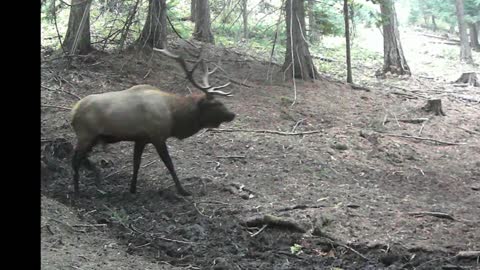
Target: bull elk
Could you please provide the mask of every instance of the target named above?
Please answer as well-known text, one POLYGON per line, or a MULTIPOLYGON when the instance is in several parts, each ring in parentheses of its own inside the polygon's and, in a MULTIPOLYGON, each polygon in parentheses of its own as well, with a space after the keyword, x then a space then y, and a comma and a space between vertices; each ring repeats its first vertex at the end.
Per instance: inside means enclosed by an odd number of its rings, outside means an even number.
POLYGON ((192 195, 183 188, 178 178, 168 151, 166 140, 172 137, 182 140, 195 134, 203 128, 218 128, 222 123, 232 121, 236 115, 230 111, 219 101, 215 99, 213 95, 226 96, 231 96, 231 92, 227 93, 219 90, 228 86, 231 82, 215 87, 209 85, 208 78, 217 68, 209 71, 207 67, 203 79, 203 86, 196 82, 193 77, 194 72, 201 60, 196 63, 191 70, 188 70, 184 59, 164 49, 154 49, 176 60, 185 72, 186 76, 191 83, 204 93, 182 96, 168 93, 150 85, 137 85, 125 90, 94 94, 87 96, 75 104, 72 110, 71 124, 77 137, 77 141, 72 158, 74 193, 79 194, 79 170, 82 165, 95 173, 96 185, 101 181, 100 172, 87 157, 92 148, 99 143, 103 145, 126 141, 134 142, 133 163, 133 173, 130 185, 130 193, 136 193, 137 177, 143 151, 147 144, 152 143, 160 157, 173 179, 178 193, 185 196, 192 195))

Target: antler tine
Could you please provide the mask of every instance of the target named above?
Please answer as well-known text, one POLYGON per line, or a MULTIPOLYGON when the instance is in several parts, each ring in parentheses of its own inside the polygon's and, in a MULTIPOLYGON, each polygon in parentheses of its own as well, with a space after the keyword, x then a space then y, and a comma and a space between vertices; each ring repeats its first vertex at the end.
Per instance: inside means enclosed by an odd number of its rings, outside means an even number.
POLYGON ((226 92, 215 90, 217 89, 221 89, 231 84, 229 82, 221 86, 214 87, 210 86, 208 80, 208 76, 214 72, 215 72, 218 67, 217 65, 211 72, 208 71, 208 67, 206 65, 206 71, 204 77, 203 75, 203 80, 204 86, 199 85, 193 78, 193 74, 195 70, 202 61, 203 63, 203 59, 198 60, 190 71, 188 69, 185 60, 181 57, 171 52, 166 49, 153 48, 153 50, 160 52, 176 60, 181 66, 185 72, 188 79, 194 86, 208 95, 211 94, 215 94, 225 96, 232 96, 230 92, 226 93, 226 92))

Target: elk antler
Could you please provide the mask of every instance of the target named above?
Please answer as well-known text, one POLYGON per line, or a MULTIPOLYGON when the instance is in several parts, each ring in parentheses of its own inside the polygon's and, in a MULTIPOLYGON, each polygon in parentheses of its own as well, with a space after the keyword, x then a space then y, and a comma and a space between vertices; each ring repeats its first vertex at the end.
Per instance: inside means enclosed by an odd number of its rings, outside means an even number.
POLYGON ((213 69, 212 71, 208 71, 208 66, 206 69, 204 76, 202 77, 204 86, 199 85, 194 79, 193 76, 194 71, 203 60, 201 59, 195 63, 192 69, 188 70, 185 60, 181 57, 172 53, 166 49, 153 48, 153 50, 160 52, 176 60, 181 66, 185 72, 187 77, 192 84, 197 88, 204 92, 208 95, 212 95, 214 94, 222 96, 232 96, 231 92, 225 92, 218 90, 226 87, 231 84, 229 82, 223 85, 214 87, 209 84, 208 80, 208 76, 212 74, 217 70, 218 66, 213 69))

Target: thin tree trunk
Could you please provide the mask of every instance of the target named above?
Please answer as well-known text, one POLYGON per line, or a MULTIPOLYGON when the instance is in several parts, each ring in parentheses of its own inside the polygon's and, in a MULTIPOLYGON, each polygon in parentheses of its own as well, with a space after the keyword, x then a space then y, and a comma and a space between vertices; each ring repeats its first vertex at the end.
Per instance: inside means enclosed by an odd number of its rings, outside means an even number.
POLYGON ((242 6, 243 24, 243 30, 244 38, 247 39, 248 39, 248 13, 247 8, 248 0, 242 0, 242 6))
POLYGON ((460 60, 465 62, 468 63, 473 63, 473 61, 470 44, 469 43, 466 28, 466 24, 464 18, 464 4, 463 0, 456 0, 456 12, 459 30, 460 36, 460 43, 461 47, 460 56, 460 60))
POLYGON ((167 44, 167 29, 166 6, 166 0, 149 0, 149 9, 147 17, 141 34, 137 42, 141 45, 147 45, 151 47, 166 48, 167 44))
MULTIPOLYGON (((313 63, 305 37, 305 19, 304 0, 293 0, 293 6, 292 4, 292 0, 287 0, 285 5, 286 13, 286 23, 287 41, 285 61, 281 70, 286 71, 293 68, 295 78, 310 79, 316 79, 319 75, 313 63)), ((292 72, 286 72, 290 79, 292 75, 292 72)))
POLYGON ((310 42, 314 42, 317 40, 316 25, 314 9, 314 0, 308 0, 308 6, 307 6, 309 30, 308 32, 309 40, 310 42))
POLYGON ((478 51, 480 51, 480 46, 478 38, 478 34, 477 25, 476 23, 471 23, 469 24, 470 38, 470 44, 473 50, 478 51))
POLYGON ((90 7, 91 1, 85 0, 72 0, 71 5, 68 26, 65 39, 63 43, 63 47, 72 55, 76 54, 80 54, 80 55, 89 53, 93 49, 91 45, 90 30, 90 7))
POLYGON ((384 0, 380 2, 380 7, 382 15, 383 21, 384 49, 384 58, 383 73, 389 72, 400 75, 412 75, 409 67, 404 56, 399 33, 398 26, 398 22, 394 5, 394 2, 391 0, 384 0))
POLYGON ((349 23, 349 15, 348 11, 349 9, 348 4, 348 0, 344 0, 344 14, 345 28, 346 48, 346 53, 347 73, 347 82, 349 83, 353 83, 351 66, 350 47, 350 42, 349 23))
POLYGON ((437 26, 436 22, 435 17, 436 16, 432 15, 432 25, 433 29, 432 29, 435 33, 437 30, 437 26))
POLYGON ((196 12, 195 16, 196 18, 195 27, 193 35, 194 39, 205 42, 214 44, 215 42, 213 34, 211 30, 211 20, 210 15, 209 0, 196 0, 196 12))
POLYGON ((191 13, 190 20, 193 22, 197 21, 196 20, 196 15, 195 17, 196 9, 196 1, 198 0, 191 0, 191 10, 190 8, 191 13))

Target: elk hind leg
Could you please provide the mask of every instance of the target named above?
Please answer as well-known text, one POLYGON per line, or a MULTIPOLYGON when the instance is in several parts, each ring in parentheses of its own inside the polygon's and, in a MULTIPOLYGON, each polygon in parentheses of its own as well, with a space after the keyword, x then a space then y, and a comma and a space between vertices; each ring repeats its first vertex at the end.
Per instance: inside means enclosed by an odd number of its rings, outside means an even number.
POLYGON ((144 142, 136 141, 134 147, 133 168, 133 173, 130 186, 130 193, 134 194, 136 191, 137 180, 138 172, 140 166, 142 154, 146 145, 146 143, 144 142))

